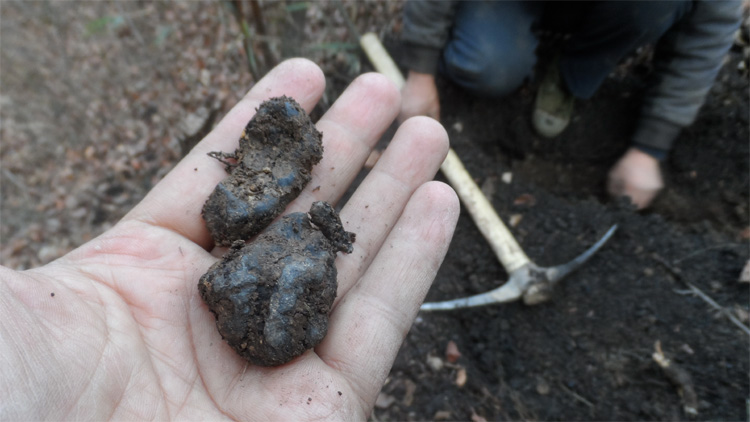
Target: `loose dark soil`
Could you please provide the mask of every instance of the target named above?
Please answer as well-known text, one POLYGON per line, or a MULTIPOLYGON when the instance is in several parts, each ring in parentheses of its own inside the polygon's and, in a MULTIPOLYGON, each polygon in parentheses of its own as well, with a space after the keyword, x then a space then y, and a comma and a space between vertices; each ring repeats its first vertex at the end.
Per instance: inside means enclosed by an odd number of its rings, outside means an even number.
POLYGON ((345 231, 337 214, 329 204, 317 201, 311 208, 310 217, 305 213, 292 213, 281 218, 246 246, 241 240, 234 243, 229 251, 201 277, 199 284, 200 294, 217 320, 217 327, 224 340, 239 354, 255 365, 277 366, 288 362, 321 342, 327 332, 329 315, 337 290, 337 272, 334 262, 337 251, 351 252, 354 235, 345 231))
MULTIPOLYGON (((663 165, 667 187, 649 212, 637 213, 625 202, 611 202, 605 195, 606 172, 626 148, 638 113, 645 72, 628 68, 622 77, 611 77, 592 100, 578 103, 573 123, 558 140, 537 138, 529 122, 535 89, 533 84, 502 100, 473 98, 444 80, 440 85, 443 119, 455 150, 505 221, 519 222, 511 229, 529 256, 539 265, 550 266, 565 263, 595 242, 614 222, 620 225, 618 232, 593 259, 561 283, 550 302, 532 307, 517 303, 441 313, 421 313, 396 361, 373 417, 379 420, 418 420, 423 419, 474 420, 676 420, 687 419, 679 393, 652 358, 655 342, 660 340, 665 353, 693 378, 700 419, 745 420, 749 383, 748 336, 696 295, 688 293, 688 283, 694 285, 731 313, 747 318, 748 285, 736 281, 749 255, 747 240, 748 210, 748 81, 735 70, 739 54, 733 53, 695 124, 681 135, 671 156, 663 165), (455 342, 462 355, 454 365, 446 361, 445 349, 449 341, 455 342), (502 182, 503 173, 512 173, 511 183, 502 182)), ((468 215, 462 214, 450 249, 427 300, 443 300, 491 290, 508 278, 468 215)))
POLYGON ((270 99, 262 103, 245 128, 236 151, 231 154, 216 152, 209 154, 225 164, 229 176, 220 182, 209 197, 203 208, 203 216, 216 244, 227 246, 238 240, 246 240, 259 233, 269 225, 303 189, 310 182, 312 167, 321 160, 323 152, 322 136, 306 113, 294 99, 285 96, 270 99))

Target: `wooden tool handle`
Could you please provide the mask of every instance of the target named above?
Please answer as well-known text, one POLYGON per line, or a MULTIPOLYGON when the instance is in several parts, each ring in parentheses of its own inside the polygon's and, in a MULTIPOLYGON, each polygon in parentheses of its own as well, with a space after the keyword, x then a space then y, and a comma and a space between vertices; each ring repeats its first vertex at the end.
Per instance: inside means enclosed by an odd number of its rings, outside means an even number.
MULTIPOLYGON (((441 166, 441 170, 460 198, 464 206, 506 270, 510 274, 531 261, 529 259, 511 233, 499 217, 492 206, 466 170, 460 159, 451 148, 446 158, 441 166)), ((405 81, 400 71, 390 56, 380 42, 376 34, 368 32, 360 40, 360 44, 377 71, 383 74, 396 84, 400 90, 403 86, 405 81)))
POLYGON ((529 263, 529 259, 509 230, 500 218, 491 204, 474 181, 453 149, 451 147, 440 169, 456 192, 482 234, 488 242, 508 274, 529 263))
POLYGON ((360 38, 360 44, 365 53, 368 57, 376 70, 384 75, 390 80, 395 83, 399 90, 403 87, 405 80, 398 67, 386 50, 375 33, 371 32, 364 35, 360 38))

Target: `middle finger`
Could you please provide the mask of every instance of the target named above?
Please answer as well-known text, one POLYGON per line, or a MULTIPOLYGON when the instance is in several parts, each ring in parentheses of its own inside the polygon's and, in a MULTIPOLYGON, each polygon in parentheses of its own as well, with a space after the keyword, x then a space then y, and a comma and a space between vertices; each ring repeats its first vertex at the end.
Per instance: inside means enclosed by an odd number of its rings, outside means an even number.
POLYGON ((325 201, 335 204, 346 191, 359 172, 375 144, 397 115, 400 105, 400 95, 395 85, 380 74, 370 73, 357 77, 315 126, 323 135, 323 143, 324 151, 322 159, 312 170, 312 180, 299 196, 287 209, 285 213, 298 211, 307 212, 313 201, 325 201))
POLYGON ((339 257, 336 261, 339 285, 336 304, 356 282, 365 271, 380 248, 401 214, 407 202, 416 189, 424 183, 433 179, 448 152, 449 146, 448 137, 443 127, 435 120, 425 117, 413 117, 400 126, 393 139, 375 166, 342 210, 341 217, 345 229, 357 233, 353 254, 339 257))

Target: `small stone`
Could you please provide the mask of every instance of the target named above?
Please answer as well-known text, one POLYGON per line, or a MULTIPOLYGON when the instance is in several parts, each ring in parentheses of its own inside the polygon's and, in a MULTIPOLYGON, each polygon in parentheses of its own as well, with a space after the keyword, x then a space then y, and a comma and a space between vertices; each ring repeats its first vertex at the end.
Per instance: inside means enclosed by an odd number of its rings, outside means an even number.
POLYGON ((735 314, 738 319, 743 323, 747 323, 750 319, 750 315, 747 310, 746 310, 742 308, 738 305, 736 305, 734 311, 735 314))
POLYGON ((428 356, 426 361, 428 366, 435 371, 439 371, 443 368, 444 364, 443 360, 441 358, 434 356, 428 356))
POLYGON ((536 391, 541 395, 548 395, 550 391, 550 387, 546 380, 540 378, 537 383, 536 387, 536 391))
POLYGON ((501 177, 501 179, 504 183, 509 184, 512 182, 513 175, 512 172, 504 172, 501 177))
POLYGON ((200 75, 200 82, 205 86, 209 86, 211 82, 211 75, 209 70, 205 68, 201 70, 200 75))

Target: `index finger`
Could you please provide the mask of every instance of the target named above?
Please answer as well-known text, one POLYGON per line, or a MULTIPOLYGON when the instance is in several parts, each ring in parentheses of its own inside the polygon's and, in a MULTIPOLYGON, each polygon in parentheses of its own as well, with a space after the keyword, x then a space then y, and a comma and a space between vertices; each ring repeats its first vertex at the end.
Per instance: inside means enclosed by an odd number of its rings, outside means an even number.
POLYGON ((151 190, 144 200, 126 215, 123 220, 134 219, 175 231, 205 248, 210 248, 212 241, 201 216, 201 212, 203 204, 217 184, 227 176, 222 165, 218 165, 205 155, 212 151, 233 152, 237 147, 242 131, 261 103, 269 98, 284 95, 294 98, 308 113, 313 108, 322 95, 325 85, 324 75, 314 62, 304 59, 292 59, 284 62, 273 69, 254 86, 248 93, 196 147, 161 181, 151 190))

